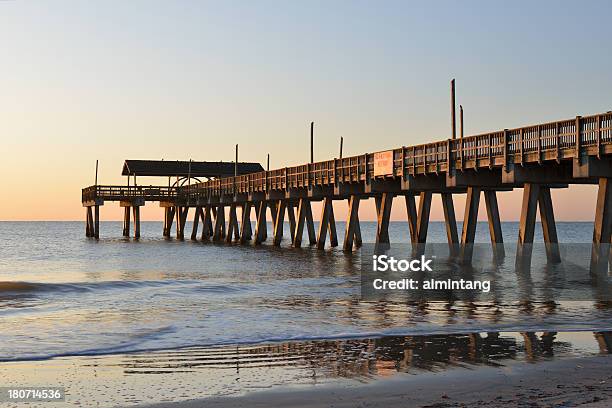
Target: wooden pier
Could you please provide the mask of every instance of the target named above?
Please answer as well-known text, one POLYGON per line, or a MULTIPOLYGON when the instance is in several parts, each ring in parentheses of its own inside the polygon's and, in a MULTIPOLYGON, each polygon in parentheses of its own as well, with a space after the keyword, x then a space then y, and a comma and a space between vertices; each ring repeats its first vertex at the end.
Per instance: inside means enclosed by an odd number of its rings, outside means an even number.
POLYGON ((412 146, 266 171, 245 172, 236 176, 220 177, 187 185, 178 183, 168 186, 115 186, 95 185, 82 190, 82 201, 87 210, 86 234, 92 237, 99 237, 99 207, 107 201, 118 201, 125 210, 124 235, 129 236, 130 208, 133 209, 134 236, 139 237, 139 208, 147 201, 159 202, 165 213, 163 235, 169 237, 172 223, 176 222, 176 237, 183 240, 185 224, 191 210, 193 215, 192 239, 232 242, 260 244, 267 239, 267 213, 273 224, 273 245, 280 245, 284 237, 284 220, 289 220, 289 236, 292 247, 300 247, 306 232, 309 244, 321 249, 339 244, 332 204, 334 200, 346 200, 349 208, 343 242, 343 250, 350 251, 362 243, 358 212, 361 200, 375 198, 377 217, 376 243, 389 243, 388 227, 393 197, 405 197, 409 235, 413 243, 426 243, 432 195, 439 194, 442 198, 448 243, 465 248, 474 243, 480 195, 484 195, 492 244, 503 243, 496 192, 522 188, 523 194, 518 244, 533 244, 536 214, 539 208, 545 244, 557 244, 557 234, 550 190, 576 184, 597 184, 598 188, 593 242, 598 245, 610 243, 612 232, 612 112, 575 118, 412 146), (453 201, 453 194, 467 194, 462 233, 458 234, 453 201), (314 226, 311 205, 312 201, 322 201, 321 221, 317 232, 314 226), (256 217, 253 231, 250 219, 252 210, 256 217), (417 209, 415 196, 420 197, 417 209))

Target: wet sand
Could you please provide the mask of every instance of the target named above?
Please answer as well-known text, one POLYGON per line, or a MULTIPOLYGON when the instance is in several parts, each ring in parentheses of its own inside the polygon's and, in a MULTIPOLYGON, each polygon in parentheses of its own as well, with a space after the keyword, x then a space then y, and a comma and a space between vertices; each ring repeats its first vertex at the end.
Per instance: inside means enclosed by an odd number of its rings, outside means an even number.
MULTIPOLYGON (((420 406, 502 405, 573 406, 588 404, 612 407, 612 332, 549 332, 504 332, 441 334, 325 340, 294 341, 209 347, 204 346, 124 354, 61 357, 44 360, 5 361, 0 363, 1 386, 60 386, 66 388, 66 402, 52 404, 57 408, 78 406, 183 408, 202 407, 355 407, 420 406)), ((28 407, 48 407, 49 403, 30 403, 28 407)), ((18 407, 24 404, 15 403, 9 407, 18 407)))
POLYGON ((438 373, 428 373, 412 376, 408 375, 357 386, 323 386, 289 390, 259 392, 239 397, 211 398, 185 402, 148 405, 147 408, 181 408, 272 407, 333 408, 366 407, 374 408, 399 407, 524 406, 607 407, 612 406, 612 360, 609 355, 558 361, 550 361, 539 364, 522 363, 507 367, 482 367, 475 370, 454 369, 438 373))

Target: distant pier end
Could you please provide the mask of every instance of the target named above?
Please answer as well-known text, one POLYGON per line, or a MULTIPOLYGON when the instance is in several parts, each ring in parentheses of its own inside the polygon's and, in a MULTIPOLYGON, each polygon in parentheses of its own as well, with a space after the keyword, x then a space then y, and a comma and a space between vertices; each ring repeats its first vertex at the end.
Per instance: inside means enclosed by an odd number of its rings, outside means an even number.
POLYGON ((130 212, 133 211, 134 219, 134 237, 138 238, 140 234, 140 211, 139 207, 145 205, 146 201, 160 202, 160 206, 165 209, 166 221, 169 225, 168 232, 172 222, 172 218, 168 219, 170 213, 174 214, 174 208, 177 204, 178 190, 183 186, 188 185, 192 182, 199 183, 205 180, 211 180, 231 176, 263 171, 263 167, 258 163, 248 163, 188 161, 139 160, 125 160, 122 170, 122 175, 127 177, 127 184, 123 186, 106 186, 96 185, 82 189, 82 202, 86 210, 86 236, 99 238, 99 207, 103 205, 105 201, 118 201, 125 210, 124 217, 123 236, 130 237, 130 212), (138 185, 138 177, 168 177, 168 184, 163 186, 138 185))

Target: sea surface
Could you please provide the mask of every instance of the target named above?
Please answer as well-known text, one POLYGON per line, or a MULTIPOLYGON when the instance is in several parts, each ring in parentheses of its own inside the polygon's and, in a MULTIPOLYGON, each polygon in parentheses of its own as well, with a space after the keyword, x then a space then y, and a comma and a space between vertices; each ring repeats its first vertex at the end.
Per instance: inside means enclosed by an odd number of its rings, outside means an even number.
MULTIPOLYGON (((83 222, 0 222, 0 361, 42 360, 62 356, 91 356, 198 347, 218 347, 294 341, 346 340, 395 336, 430 335, 503 331, 612 331, 612 315, 609 302, 590 300, 553 300, 540 298, 536 289, 529 298, 504 297, 500 300, 476 302, 456 301, 406 302, 391 300, 364 301, 360 292, 360 253, 345 254, 338 248, 321 251, 308 247, 297 249, 290 248, 287 232, 281 248, 273 247, 269 241, 258 247, 161 238, 161 222, 143 222, 140 240, 122 238, 120 222, 102 222, 100 240, 86 238, 83 222)), ((559 241, 567 243, 590 243, 592 235, 592 223, 558 223, 559 241)), ((390 242, 409 242, 407 223, 396 222, 390 225, 390 242)), ((428 242, 446 242, 443 223, 431 223, 428 242)), ((502 225, 506 242, 516 242, 517 222, 502 225)), ((372 242, 375 235, 376 223, 362 223, 363 242, 372 242)), ((479 223, 476 241, 486 243, 489 239, 486 223, 479 223)), ((541 229, 537 226, 535 239, 541 241, 541 229)), ((340 239, 345 225, 338 223, 340 239)), ((501 272, 511 276, 514 272, 509 268, 501 272)), ((190 236, 191 226, 188 222, 186 236, 190 236)))

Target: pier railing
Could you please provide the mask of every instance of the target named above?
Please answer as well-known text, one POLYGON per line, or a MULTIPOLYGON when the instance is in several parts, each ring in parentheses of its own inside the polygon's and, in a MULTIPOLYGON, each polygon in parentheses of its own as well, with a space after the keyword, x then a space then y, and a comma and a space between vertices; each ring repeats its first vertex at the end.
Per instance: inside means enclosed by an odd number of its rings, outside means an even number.
POLYGON ((174 200, 177 196, 177 191, 176 187, 160 186, 122 186, 98 185, 89 187, 82 189, 82 202, 93 201, 98 199, 114 201, 129 200, 136 198, 141 198, 147 201, 157 201, 174 200))
POLYGON ((82 189, 83 202, 97 199, 118 201, 139 198, 149 201, 196 199, 227 194, 248 193, 359 182, 390 177, 404 177, 467 169, 505 167, 514 164, 539 163, 543 161, 574 159, 612 153, 612 112, 564 120, 512 129, 508 129, 451 140, 445 140, 355 156, 312 163, 232 177, 222 178, 180 187, 156 186, 93 186, 82 189))
POLYGON ((612 112, 596 115, 498 131, 451 140, 447 140, 384 151, 302 165, 232 177, 223 178, 181 187, 180 194, 195 198, 228 194, 256 192, 322 185, 331 185, 341 182, 358 182, 379 178, 394 177, 444 172, 455 169, 507 166, 511 164, 538 163, 544 160, 559 160, 593 155, 599 156, 605 146, 612 145, 612 112), (377 156, 383 154, 391 158, 391 165, 377 168, 377 156))

